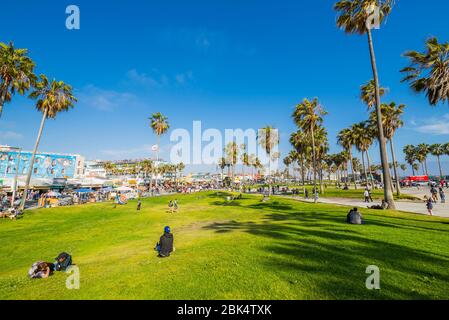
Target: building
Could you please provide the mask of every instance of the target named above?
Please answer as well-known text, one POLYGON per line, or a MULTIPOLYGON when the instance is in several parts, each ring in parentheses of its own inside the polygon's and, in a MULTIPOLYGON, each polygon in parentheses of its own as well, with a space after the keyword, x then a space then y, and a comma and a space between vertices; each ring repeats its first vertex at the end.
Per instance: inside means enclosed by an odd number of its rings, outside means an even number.
MULTIPOLYGON (((41 152, 36 154, 35 160, 32 169, 32 178, 31 185, 35 185, 37 180, 40 184, 45 182, 50 183, 55 179, 70 179, 82 177, 84 174, 84 157, 79 155, 41 152)), ((28 151, 20 151, 19 149, 6 146, 0 146, 0 179, 3 185, 11 185, 13 180, 17 177, 19 181, 24 180, 27 174, 31 164, 32 152, 28 151)))

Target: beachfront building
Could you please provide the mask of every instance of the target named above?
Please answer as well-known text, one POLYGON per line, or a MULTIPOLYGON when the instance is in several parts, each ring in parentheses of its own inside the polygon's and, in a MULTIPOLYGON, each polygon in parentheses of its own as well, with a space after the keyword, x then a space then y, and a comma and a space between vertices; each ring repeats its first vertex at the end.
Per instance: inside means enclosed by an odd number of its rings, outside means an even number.
MULTIPOLYGON (((31 186, 43 186, 52 185, 54 179, 76 179, 84 176, 84 156, 73 154, 64 154, 45 152, 36 153, 34 164, 32 164, 32 173, 31 186)), ((23 184, 31 164, 32 152, 20 150, 19 148, 14 148, 7 146, 0 146, 0 185, 4 187, 9 187, 13 185, 15 179, 17 178, 19 186, 23 184)))

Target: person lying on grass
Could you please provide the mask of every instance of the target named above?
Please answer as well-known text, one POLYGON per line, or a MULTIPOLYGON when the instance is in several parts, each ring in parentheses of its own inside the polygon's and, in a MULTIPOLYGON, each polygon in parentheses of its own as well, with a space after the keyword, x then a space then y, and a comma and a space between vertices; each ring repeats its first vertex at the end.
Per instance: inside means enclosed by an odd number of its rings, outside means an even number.
POLYGON ((381 205, 376 205, 369 207, 368 205, 368 209, 381 210, 386 210, 388 207, 387 202, 386 204, 385 200, 382 200, 382 201, 381 205))
POLYGON ((159 252, 159 257, 169 257, 170 255, 174 250, 174 239, 173 235, 169 226, 164 227, 164 233, 161 237, 159 243, 158 242, 155 248, 155 250, 159 252))
POLYGON ((33 264, 28 273, 28 274, 31 279, 35 279, 48 278, 55 270, 55 265, 52 263, 40 261, 33 264))

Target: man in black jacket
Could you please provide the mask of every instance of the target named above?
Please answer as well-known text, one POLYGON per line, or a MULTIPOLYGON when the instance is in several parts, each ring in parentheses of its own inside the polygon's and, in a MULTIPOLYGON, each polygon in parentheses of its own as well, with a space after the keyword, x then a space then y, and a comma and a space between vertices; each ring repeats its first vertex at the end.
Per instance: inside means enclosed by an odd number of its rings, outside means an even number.
POLYGON ((159 242, 156 247, 156 249, 159 253, 159 257, 169 257, 172 252, 173 252, 174 246, 173 247, 174 242, 174 238, 172 233, 171 232, 170 227, 166 226, 164 229, 164 233, 161 237, 159 242))

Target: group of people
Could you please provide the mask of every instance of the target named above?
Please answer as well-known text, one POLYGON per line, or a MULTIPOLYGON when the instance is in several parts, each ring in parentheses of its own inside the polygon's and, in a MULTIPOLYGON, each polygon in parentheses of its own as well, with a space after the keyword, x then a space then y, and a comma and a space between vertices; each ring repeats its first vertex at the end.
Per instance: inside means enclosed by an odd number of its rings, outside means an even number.
POLYGON ((432 186, 430 190, 430 197, 425 196, 426 207, 428 212, 430 216, 433 216, 434 205, 440 201, 443 205, 445 202, 445 193, 443 188, 441 184, 438 188, 436 186, 432 186))
POLYGON ((28 273, 29 278, 34 279, 38 279, 47 278, 52 275, 56 271, 66 271, 72 264, 72 258, 70 254, 63 252, 56 257, 54 262, 49 262, 39 261, 34 263, 29 270, 28 273))
POLYGON ((178 202, 176 198, 175 200, 170 200, 168 204, 168 212, 171 213, 177 213, 179 208, 178 206, 178 202))

